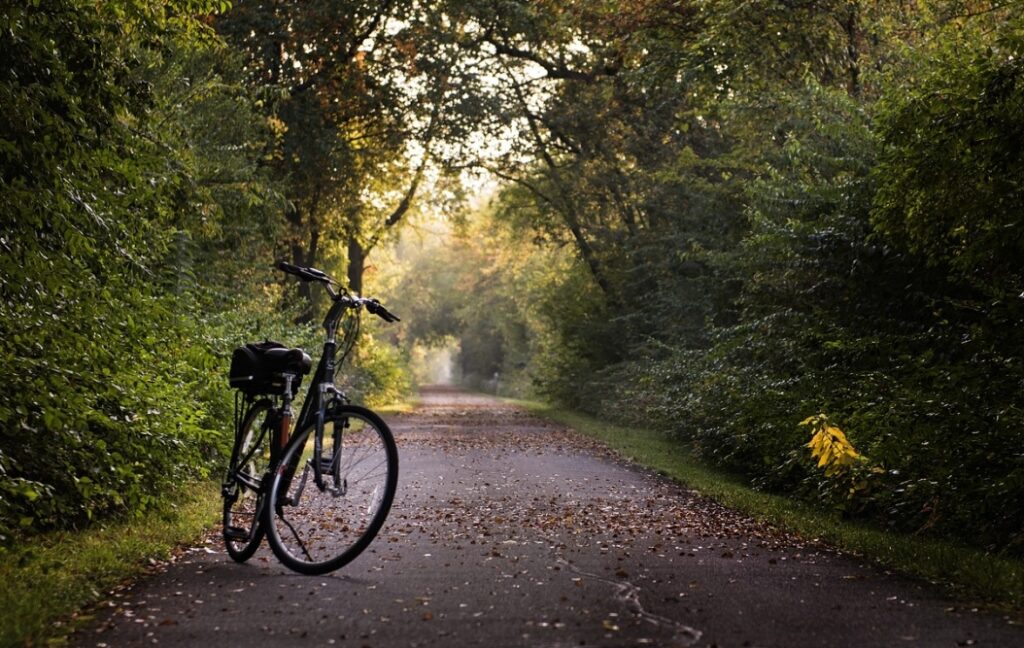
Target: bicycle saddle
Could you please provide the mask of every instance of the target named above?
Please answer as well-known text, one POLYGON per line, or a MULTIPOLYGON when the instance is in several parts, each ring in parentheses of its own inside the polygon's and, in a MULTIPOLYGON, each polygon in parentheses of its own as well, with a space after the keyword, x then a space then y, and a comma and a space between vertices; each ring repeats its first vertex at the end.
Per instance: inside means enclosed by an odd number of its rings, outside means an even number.
POLYGON ((271 373, 295 373, 299 375, 305 375, 309 373, 312 365, 311 357, 299 348, 272 348, 264 351, 263 356, 266 370, 271 373))
MULTIPOLYGON (((288 373, 301 377, 309 373, 312 366, 312 359, 300 348, 289 348, 279 342, 267 341, 247 344, 233 351, 229 376, 230 385, 250 395, 279 393, 285 384, 281 374, 288 373)), ((295 379, 292 383, 293 393, 297 391, 300 381, 295 379)))

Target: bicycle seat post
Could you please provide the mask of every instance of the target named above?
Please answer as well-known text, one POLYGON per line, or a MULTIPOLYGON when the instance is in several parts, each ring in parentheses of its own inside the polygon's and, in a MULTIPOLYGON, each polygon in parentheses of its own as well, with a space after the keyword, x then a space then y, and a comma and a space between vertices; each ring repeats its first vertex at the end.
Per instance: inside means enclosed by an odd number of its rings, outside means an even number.
POLYGON ((279 433, 279 448, 284 450, 289 440, 291 427, 293 418, 293 414, 291 406, 292 396, 292 382, 295 375, 288 373, 284 373, 285 387, 282 401, 280 426, 279 433))

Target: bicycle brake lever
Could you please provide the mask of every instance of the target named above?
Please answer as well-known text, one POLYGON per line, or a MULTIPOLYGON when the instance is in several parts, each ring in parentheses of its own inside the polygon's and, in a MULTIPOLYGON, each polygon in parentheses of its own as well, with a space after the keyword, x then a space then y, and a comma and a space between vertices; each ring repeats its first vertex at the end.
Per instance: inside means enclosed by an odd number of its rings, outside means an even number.
POLYGON ((390 323, 401 321, 397 316, 390 312, 376 299, 368 299, 365 303, 367 310, 390 323))

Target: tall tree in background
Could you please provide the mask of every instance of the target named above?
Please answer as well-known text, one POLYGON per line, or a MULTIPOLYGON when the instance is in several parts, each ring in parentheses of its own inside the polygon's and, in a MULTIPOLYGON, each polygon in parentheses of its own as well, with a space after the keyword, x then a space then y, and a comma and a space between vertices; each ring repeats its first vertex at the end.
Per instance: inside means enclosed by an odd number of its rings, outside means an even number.
MULTIPOLYGON (((267 156, 277 178, 284 183, 289 205, 286 215, 290 230, 284 245, 291 260, 300 265, 336 265, 343 259, 350 289, 361 293, 368 254, 407 216, 424 181, 442 125, 442 106, 451 90, 443 61, 436 56, 423 67, 412 32, 417 24, 418 3, 399 0, 379 2, 239 2, 215 23, 219 32, 246 53, 246 69, 250 84, 262 89, 264 109, 277 130, 277 137, 267 156)), ((299 286, 307 302, 312 298, 308 285, 299 286)))

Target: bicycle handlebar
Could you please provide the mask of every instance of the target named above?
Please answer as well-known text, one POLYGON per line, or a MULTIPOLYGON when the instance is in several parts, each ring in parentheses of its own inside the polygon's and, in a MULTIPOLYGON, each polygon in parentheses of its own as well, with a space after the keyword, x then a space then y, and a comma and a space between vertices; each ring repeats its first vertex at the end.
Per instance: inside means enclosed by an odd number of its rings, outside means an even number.
POLYGON ((376 299, 370 298, 350 297, 344 294, 338 295, 331 288, 331 283, 338 283, 324 272, 315 268, 298 266, 280 260, 274 265, 277 269, 297 277, 303 281, 317 281, 325 284, 333 300, 347 300, 353 308, 365 307, 367 311, 390 323, 401 321, 399 317, 390 312, 376 299))
POLYGON ((389 323, 401 321, 398 317, 391 313, 376 299, 364 299, 364 305, 369 312, 376 315, 389 323))
POLYGON ((316 281, 326 283, 332 283, 333 281, 327 274, 315 268, 297 266, 280 260, 274 267, 285 272, 296 276, 304 281, 316 281))

